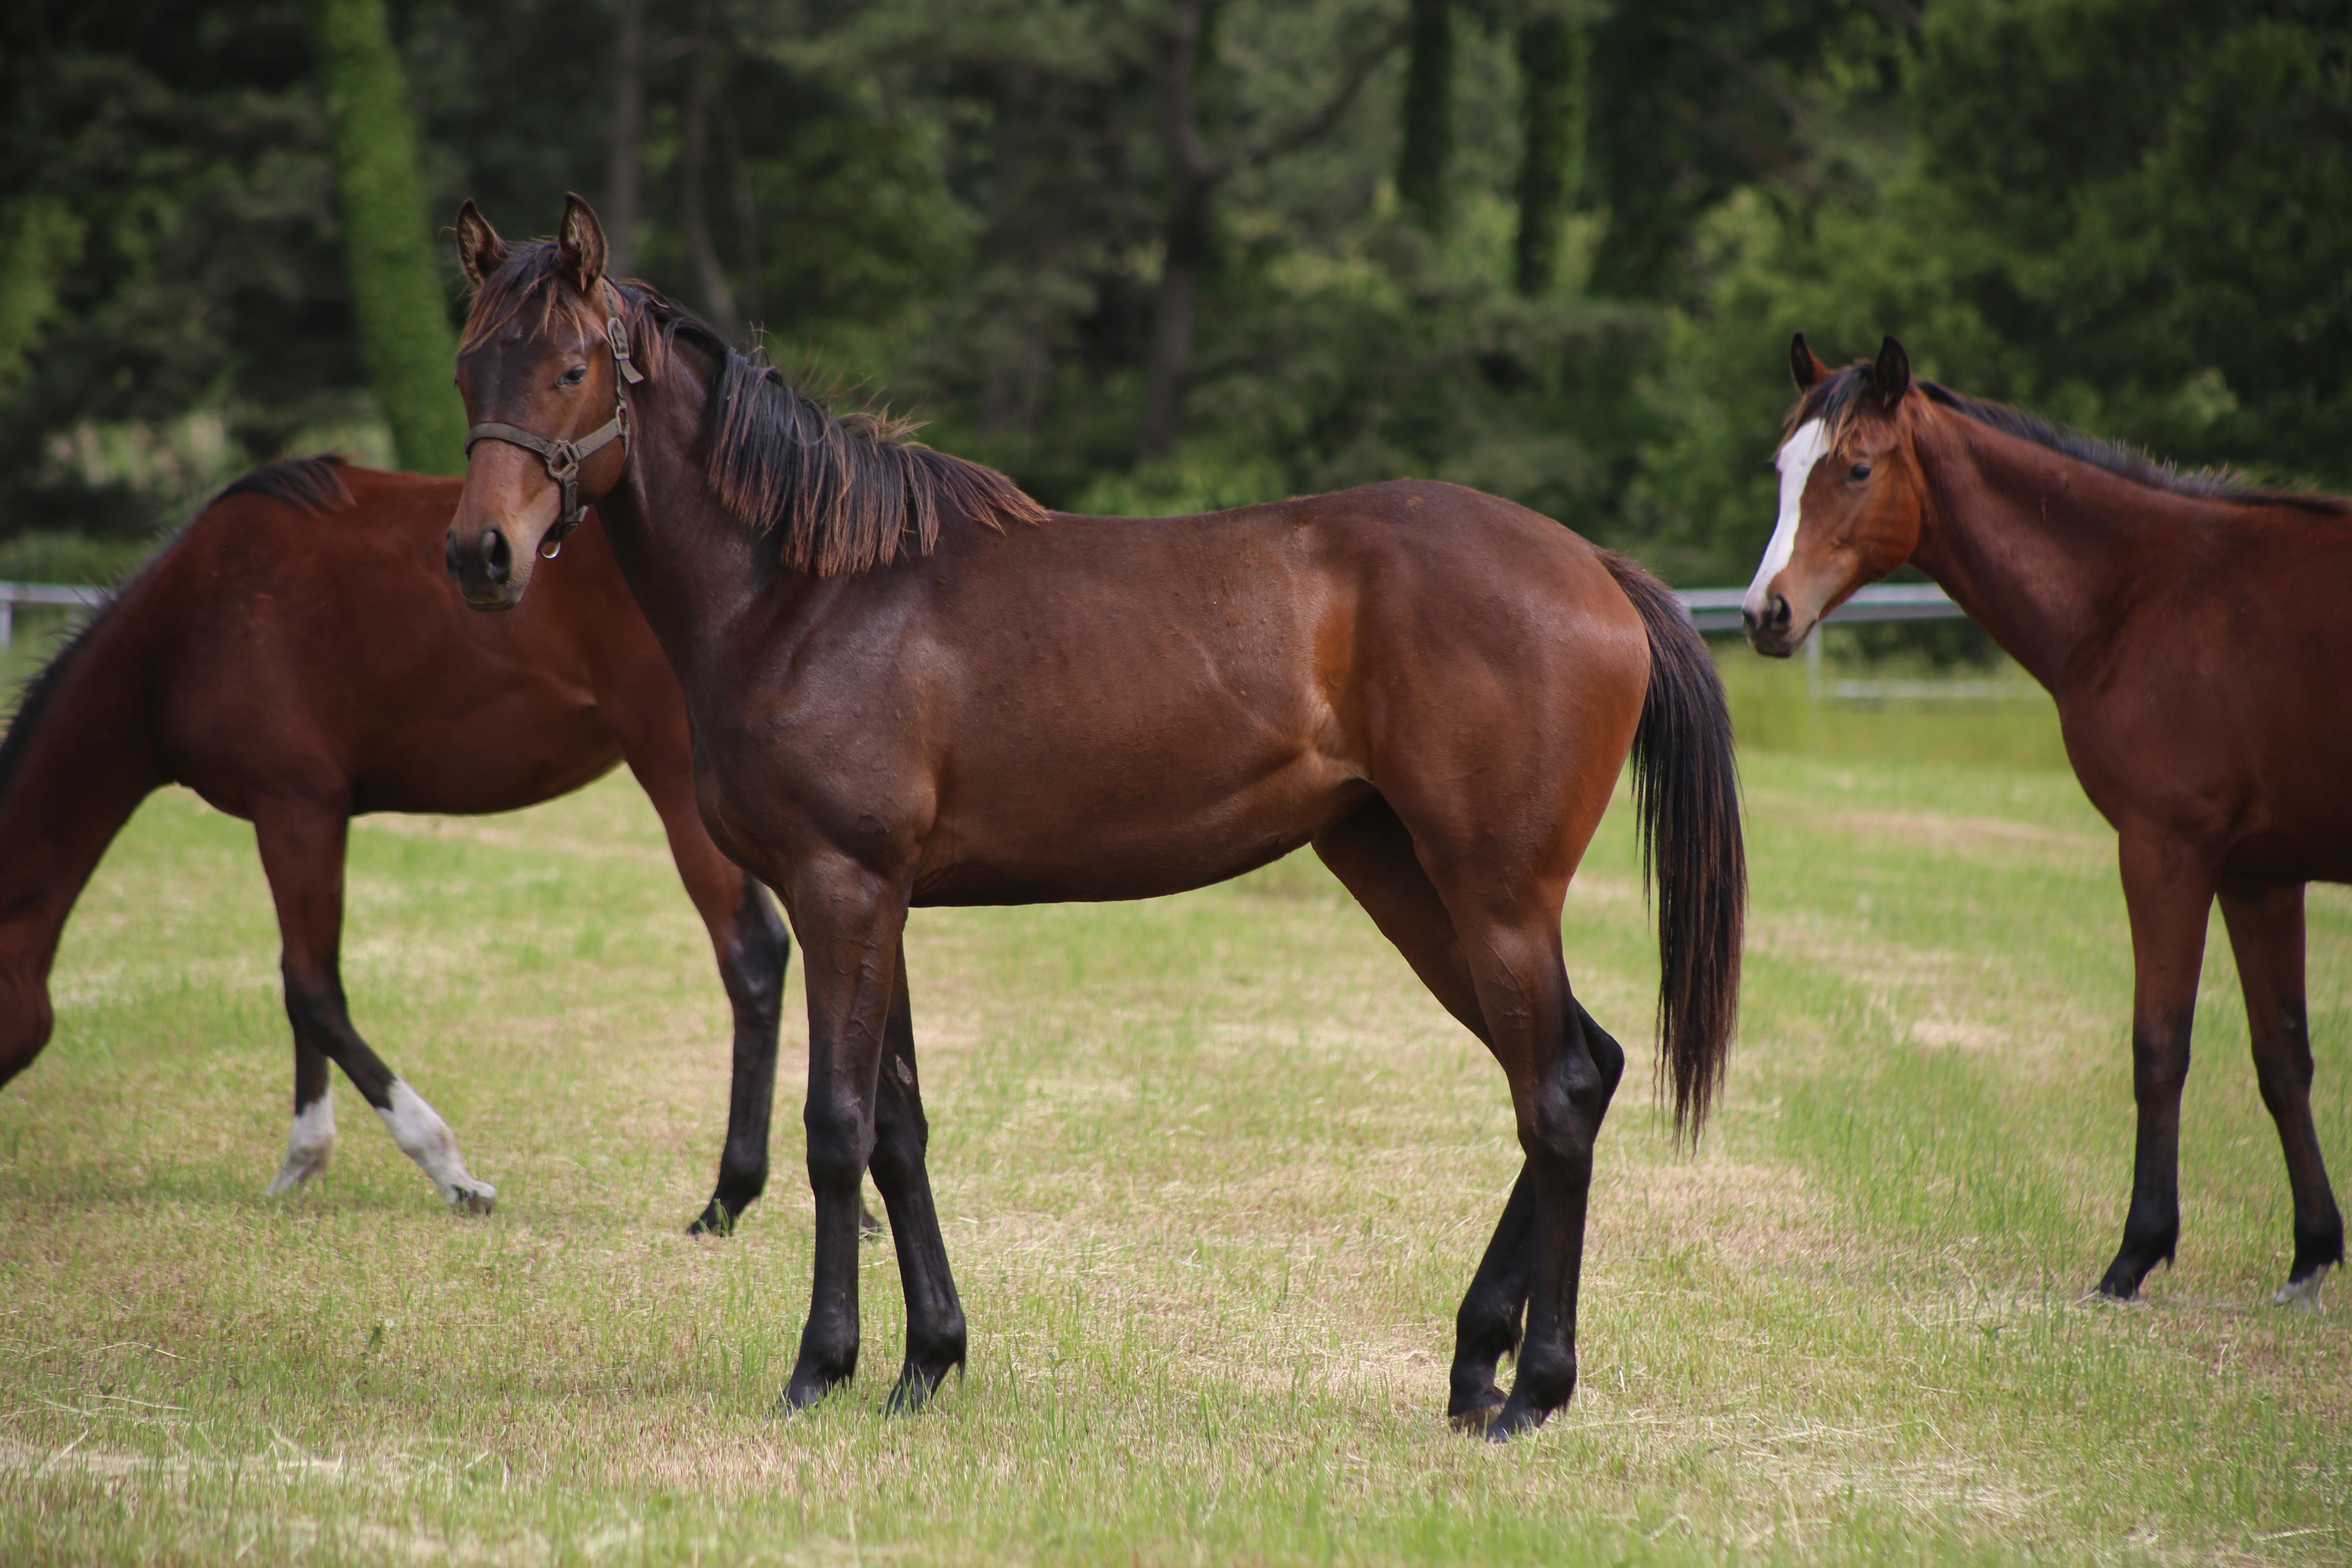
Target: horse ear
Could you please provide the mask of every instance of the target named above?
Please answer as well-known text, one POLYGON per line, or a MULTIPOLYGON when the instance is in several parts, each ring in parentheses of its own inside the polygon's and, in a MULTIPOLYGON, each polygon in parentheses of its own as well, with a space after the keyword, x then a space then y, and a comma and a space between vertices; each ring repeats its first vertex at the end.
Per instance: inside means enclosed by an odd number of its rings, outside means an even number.
POLYGON ((562 265, 583 294, 590 293, 604 277, 608 255, 605 235, 589 203, 576 194, 567 194, 564 216, 558 231, 559 253, 562 265))
POLYGON ((1811 353, 1803 332, 1794 333, 1790 348, 1790 363, 1792 375, 1798 391, 1804 392, 1831 374, 1828 367, 1811 353))
POLYGON ((1874 385, 1883 408, 1891 414, 1909 389, 1911 382, 1911 369, 1907 354, 1900 343, 1890 335, 1885 337, 1874 368, 1874 385))
POLYGON ((507 245, 479 211, 470 197, 461 205, 455 225, 456 243, 460 266, 470 286, 477 289, 505 262, 510 253, 507 245))

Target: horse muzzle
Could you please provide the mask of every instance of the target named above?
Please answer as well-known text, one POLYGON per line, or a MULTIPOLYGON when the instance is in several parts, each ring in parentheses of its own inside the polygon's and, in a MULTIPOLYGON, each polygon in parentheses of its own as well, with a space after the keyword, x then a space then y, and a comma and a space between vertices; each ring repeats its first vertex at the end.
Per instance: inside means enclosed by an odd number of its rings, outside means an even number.
POLYGON ((523 584, 516 571, 516 554, 507 531, 494 523, 473 531, 461 523, 451 528, 445 541, 445 563, 453 581, 469 605, 481 610, 511 609, 519 601, 523 584))
POLYGON ((1776 594, 1771 595, 1761 613, 1743 607, 1743 627, 1747 639, 1754 650, 1768 657, 1785 658, 1791 656, 1803 640, 1804 632, 1811 629, 1809 622, 1803 632, 1796 630, 1794 611, 1785 595, 1776 594))

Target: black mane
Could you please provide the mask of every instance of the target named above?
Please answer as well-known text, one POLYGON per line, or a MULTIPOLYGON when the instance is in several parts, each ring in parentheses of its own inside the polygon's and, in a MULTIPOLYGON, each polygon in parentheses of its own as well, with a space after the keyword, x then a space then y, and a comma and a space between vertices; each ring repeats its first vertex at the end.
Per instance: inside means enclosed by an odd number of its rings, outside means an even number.
POLYGON ((88 621, 71 634, 55 654, 20 687, 21 697, 5 735, 0 737, 0 803, 5 803, 16 771, 42 721, 45 711, 77 659, 108 623, 121 595, 116 589, 99 604, 88 621))
POLYGON ((310 457, 286 459, 253 469, 225 487, 213 499, 208 507, 242 493, 266 496, 312 516, 349 508, 354 501, 339 470, 349 459, 341 453, 325 453, 310 457))
MULTIPOLYGON (((1928 380, 1914 378, 1913 386, 1928 400, 1982 425, 2152 489, 2210 501, 2247 506, 2284 506, 2336 516, 2352 510, 2352 501, 2332 495, 2270 489, 2253 486, 2224 469, 2205 468, 2184 471, 2130 445, 2092 436, 2011 406, 1966 396, 1928 380)), ((1789 420, 1791 428, 1819 417, 1833 440, 1850 423, 1864 395, 1874 391, 1874 367, 1866 360, 1840 370, 1810 388, 1789 420)))

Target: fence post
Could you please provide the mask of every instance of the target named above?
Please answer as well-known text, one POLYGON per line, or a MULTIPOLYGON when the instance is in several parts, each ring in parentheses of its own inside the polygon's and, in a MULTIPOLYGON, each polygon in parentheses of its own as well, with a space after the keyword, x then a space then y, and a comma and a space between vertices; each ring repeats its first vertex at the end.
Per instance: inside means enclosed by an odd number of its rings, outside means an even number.
POLYGON ((1822 628, 1817 624, 1808 634, 1804 646, 1807 687, 1809 700, 1817 704, 1821 699, 1822 628))

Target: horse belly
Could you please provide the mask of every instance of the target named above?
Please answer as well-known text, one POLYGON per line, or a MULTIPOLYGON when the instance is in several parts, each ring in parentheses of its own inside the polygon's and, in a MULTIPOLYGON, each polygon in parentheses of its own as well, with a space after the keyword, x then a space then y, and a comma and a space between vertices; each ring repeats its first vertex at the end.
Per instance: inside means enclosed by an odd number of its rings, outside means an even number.
POLYGON ((1158 756, 1133 765, 1057 769, 1055 780, 1005 775, 958 788, 928 837, 913 901, 931 905, 1116 900, 1160 896, 1219 882, 1280 858, 1356 809, 1372 793, 1358 770, 1341 761, 1308 749, 1251 767, 1213 767, 1158 756))

